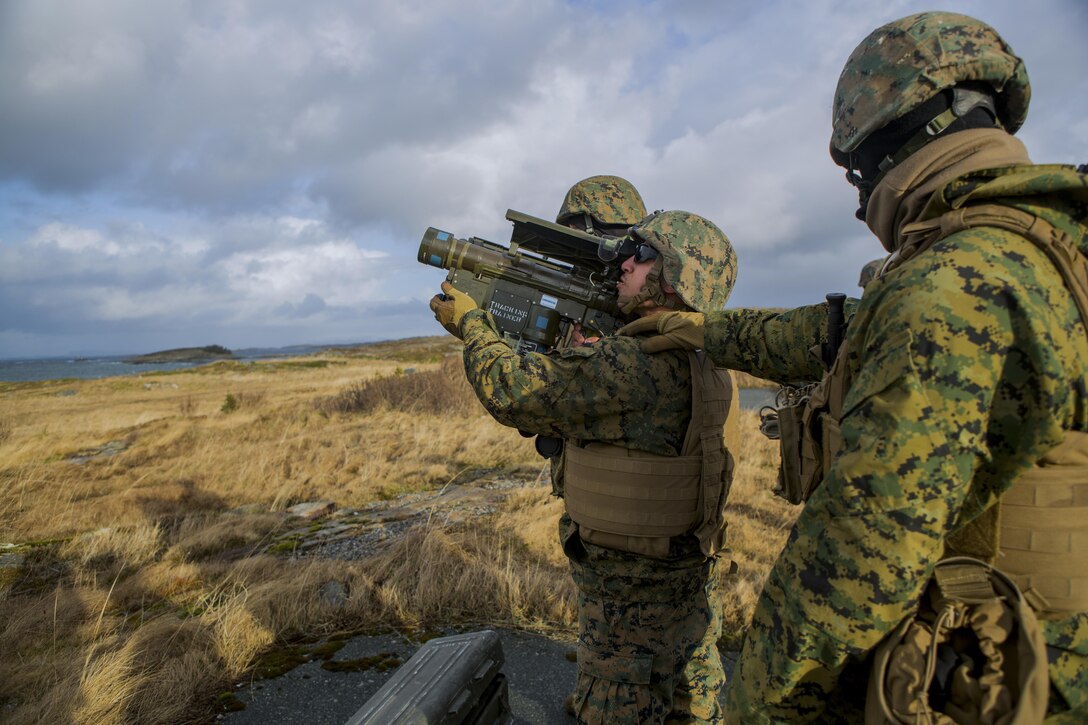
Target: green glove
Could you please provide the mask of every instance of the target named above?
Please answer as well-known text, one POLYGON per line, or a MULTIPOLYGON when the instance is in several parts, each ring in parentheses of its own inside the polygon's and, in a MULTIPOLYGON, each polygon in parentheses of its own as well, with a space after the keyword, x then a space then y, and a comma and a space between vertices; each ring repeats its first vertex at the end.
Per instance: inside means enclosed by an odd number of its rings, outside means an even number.
POLYGON ((667 350, 678 349, 695 350, 704 348, 704 336, 705 314, 698 312, 663 312, 638 319, 620 328, 616 334, 632 336, 648 333, 658 333, 640 340, 640 347, 643 352, 650 354, 667 350))
POLYGON ((446 281, 441 284, 442 293, 433 297, 430 302, 430 308, 434 314, 437 321, 451 334, 460 339, 461 337, 460 324, 463 316, 472 310, 478 309, 478 305, 472 297, 452 286, 453 285, 446 281))

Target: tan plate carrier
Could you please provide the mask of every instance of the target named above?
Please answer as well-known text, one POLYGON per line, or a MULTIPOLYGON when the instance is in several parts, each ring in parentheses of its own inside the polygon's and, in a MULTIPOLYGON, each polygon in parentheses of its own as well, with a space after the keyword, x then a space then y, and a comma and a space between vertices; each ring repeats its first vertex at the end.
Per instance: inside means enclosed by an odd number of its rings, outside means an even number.
POLYGON ((565 447, 564 498, 568 514, 579 526, 579 536, 590 543, 658 558, 668 556, 670 538, 694 533, 704 554, 711 557, 724 549, 725 529, 724 510, 734 470, 733 450, 737 439, 737 403, 731 373, 717 368, 702 351, 688 353, 691 367, 692 395, 692 416, 679 456, 662 456, 598 442, 565 447))

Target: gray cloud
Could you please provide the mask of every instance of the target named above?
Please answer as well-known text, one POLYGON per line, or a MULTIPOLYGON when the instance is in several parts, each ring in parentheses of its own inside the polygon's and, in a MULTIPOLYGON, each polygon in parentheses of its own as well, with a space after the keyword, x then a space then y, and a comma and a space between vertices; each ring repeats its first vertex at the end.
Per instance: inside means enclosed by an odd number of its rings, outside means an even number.
POLYGON ((297 304, 285 303, 276 309, 275 314, 285 317, 299 319, 303 319, 311 317, 327 309, 327 306, 323 298, 316 294, 312 293, 307 293, 304 299, 297 304))
MULTIPOLYGON (((682 208, 710 217, 729 234, 741 258, 735 305, 792 305, 819 300, 829 290, 855 291, 857 269, 882 250, 852 214, 857 199, 827 155, 831 95, 843 62, 858 41, 876 25, 929 6, 921 0, 777 2, 723 5, 692 0, 647 3, 471 0, 284 3, 108 0, 89 6, 57 0, 17 0, 0 4, 0 303, 0 356, 95 348, 132 350, 216 341, 231 346, 362 340, 439 332, 425 305, 443 275, 414 263, 416 244, 427 225, 503 242, 508 236, 507 207, 551 218, 572 181, 597 173, 619 173, 637 184, 651 208, 682 208)), ((1033 109, 1021 134, 1037 161, 1088 161, 1088 50, 1082 42, 1088 7, 1075 0, 1003 1, 961 0, 949 9, 982 16, 1001 31, 1027 62, 1033 82, 1033 109)))

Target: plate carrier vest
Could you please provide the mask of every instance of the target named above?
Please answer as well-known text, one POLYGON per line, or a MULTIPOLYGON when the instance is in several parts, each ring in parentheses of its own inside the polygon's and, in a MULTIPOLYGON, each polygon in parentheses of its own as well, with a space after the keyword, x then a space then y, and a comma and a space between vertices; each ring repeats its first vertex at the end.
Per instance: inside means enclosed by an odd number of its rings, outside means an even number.
POLYGON ((724 550, 726 524, 724 511, 735 466, 733 455, 739 436, 736 411, 738 404, 732 375, 726 370, 718 369, 704 352, 688 352, 691 367, 692 415, 679 456, 664 456, 596 442, 565 446, 564 479, 564 498, 568 515, 579 525, 579 534, 585 542, 658 558, 668 556, 670 538, 691 533, 698 538, 701 550, 708 558, 724 550))

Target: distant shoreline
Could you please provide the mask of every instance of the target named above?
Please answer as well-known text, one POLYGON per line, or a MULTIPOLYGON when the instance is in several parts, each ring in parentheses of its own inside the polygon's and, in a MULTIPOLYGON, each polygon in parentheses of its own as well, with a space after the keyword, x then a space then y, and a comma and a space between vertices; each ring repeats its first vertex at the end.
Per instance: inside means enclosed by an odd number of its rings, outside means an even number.
MULTIPOLYGON (((122 355, 74 356, 0 359, 0 384, 13 383, 97 379, 112 377, 124 377, 189 368, 216 362, 212 359, 201 360, 148 362, 136 364, 128 362, 138 356, 122 355)), ((276 358, 300 357, 330 349, 327 345, 296 345, 282 348, 251 348, 235 350, 231 359, 240 362, 276 358)))
POLYGON ((217 344, 201 347, 177 348, 140 355, 127 358, 123 362, 136 365, 174 363, 195 363, 210 362, 218 360, 237 359, 236 355, 230 350, 217 344))

